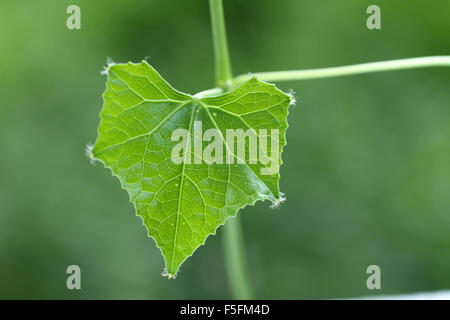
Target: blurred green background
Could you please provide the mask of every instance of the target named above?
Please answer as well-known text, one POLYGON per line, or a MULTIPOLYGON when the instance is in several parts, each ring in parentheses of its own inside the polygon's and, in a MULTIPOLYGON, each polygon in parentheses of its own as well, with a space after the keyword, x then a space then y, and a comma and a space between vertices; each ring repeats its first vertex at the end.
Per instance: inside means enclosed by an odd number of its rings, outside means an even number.
MULTIPOLYGON (((0 6, 0 298, 41 299, 92 299, 96 298, 169 299, 230 298, 222 253, 222 230, 184 264, 177 279, 172 282, 162 277, 163 259, 137 217, 125 191, 121 190, 118 180, 99 164, 92 166, 84 152, 85 144, 95 142, 105 78, 99 74, 108 56, 117 62, 138 61, 149 55, 149 61, 178 90, 194 93, 214 86, 213 59, 208 2, 179 0, 118 1, 58 0, 2 0, 0 6), (66 287, 66 267, 72 264, 80 265, 82 273, 82 290, 69 291, 66 287), (66 9, 71 3, 81 6, 82 30, 68 30, 66 9)), ((279 209, 271 211, 267 202, 241 211, 252 283, 257 298, 274 299, 330 298, 403 293, 450 288, 450 68, 432 68, 329 79, 279 83, 283 90, 294 89, 298 102, 289 115, 288 145, 283 154, 281 188, 288 200, 279 209), (382 274, 382 290, 369 291, 366 287, 366 267, 372 264, 380 265, 382 274)), ((224 0, 225 12, 234 74, 263 71, 331 66, 415 56, 450 54, 450 2, 442 0, 419 1, 251 0, 224 0), (366 28, 366 7, 377 3, 382 9, 382 30, 372 32, 366 28)))

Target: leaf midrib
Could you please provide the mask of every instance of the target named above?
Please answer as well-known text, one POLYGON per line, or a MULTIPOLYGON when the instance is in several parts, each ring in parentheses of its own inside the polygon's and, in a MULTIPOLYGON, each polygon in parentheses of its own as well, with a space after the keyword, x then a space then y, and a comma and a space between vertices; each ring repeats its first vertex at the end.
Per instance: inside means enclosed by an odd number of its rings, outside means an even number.
MULTIPOLYGON (((173 272, 173 267, 175 255, 176 245, 178 233, 178 229, 181 206, 181 201, 183 189, 185 172, 186 162, 186 161, 188 153, 190 157, 190 149, 189 152, 185 150, 182 167, 180 183, 180 188, 178 201, 177 208, 177 216, 175 226, 174 239, 173 244, 172 257, 170 272, 168 272, 170 277, 171 275, 172 270, 173 272)), ((188 132, 190 133, 191 131, 195 115, 195 109, 193 106, 188 132)), ((190 139, 185 142, 189 145, 190 145, 190 139)), ((189 103, 185 104, 188 105, 189 103)))

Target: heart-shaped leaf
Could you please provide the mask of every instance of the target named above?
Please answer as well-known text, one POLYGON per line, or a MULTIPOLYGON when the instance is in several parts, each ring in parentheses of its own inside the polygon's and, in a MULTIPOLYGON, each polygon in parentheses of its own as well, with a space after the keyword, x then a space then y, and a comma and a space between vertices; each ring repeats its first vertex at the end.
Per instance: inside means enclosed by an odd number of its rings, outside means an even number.
POLYGON ((282 149, 285 144, 288 108, 293 98, 272 85, 253 78, 232 91, 219 96, 209 97, 192 96, 175 90, 145 61, 138 64, 131 63, 110 65, 107 69, 108 78, 97 141, 90 154, 91 158, 100 161, 118 177, 122 186, 128 193, 150 236, 154 238, 164 257, 166 265, 166 276, 173 277, 183 262, 212 234, 230 217, 235 216, 238 210, 259 200, 270 200, 276 205, 284 199, 279 190, 279 169, 282 149))

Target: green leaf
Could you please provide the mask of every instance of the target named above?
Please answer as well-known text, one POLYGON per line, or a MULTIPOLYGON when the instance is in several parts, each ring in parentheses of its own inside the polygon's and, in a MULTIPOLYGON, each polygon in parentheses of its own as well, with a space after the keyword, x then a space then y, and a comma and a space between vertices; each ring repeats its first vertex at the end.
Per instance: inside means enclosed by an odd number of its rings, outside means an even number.
MULTIPOLYGON (((231 92, 219 96, 202 98, 179 92, 172 87, 147 62, 109 65, 107 69, 108 78, 97 141, 90 154, 91 158, 100 161, 118 177, 122 186, 128 193, 150 236, 154 238, 163 255, 166 266, 166 276, 173 277, 183 262, 212 234, 230 217, 235 216, 238 210, 259 200, 271 200, 276 206, 284 199, 279 190, 279 166, 281 162, 281 152, 285 142, 288 108, 293 98, 272 85, 253 78, 231 92), (278 129, 279 150, 276 154, 277 164, 271 174, 261 173, 275 162, 263 164, 261 160, 254 164, 239 158, 239 153, 226 142, 227 129, 242 129, 246 131, 253 128, 261 141, 261 129, 271 130, 278 129), (191 157, 199 136, 196 130, 200 121, 203 133, 210 129, 216 129, 215 141, 235 163, 197 163, 199 158, 191 157), (179 140, 173 141, 172 135, 176 129, 186 129, 189 134, 184 145, 189 152, 181 152, 184 161, 180 164, 173 161, 172 153, 176 145, 180 146, 179 140), (238 158, 245 162, 238 164, 238 158)), ((245 141, 245 158, 250 159, 249 147, 250 139, 245 141)), ((275 141, 268 138, 268 151, 275 141)), ((210 155, 218 155, 218 148, 210 155)))

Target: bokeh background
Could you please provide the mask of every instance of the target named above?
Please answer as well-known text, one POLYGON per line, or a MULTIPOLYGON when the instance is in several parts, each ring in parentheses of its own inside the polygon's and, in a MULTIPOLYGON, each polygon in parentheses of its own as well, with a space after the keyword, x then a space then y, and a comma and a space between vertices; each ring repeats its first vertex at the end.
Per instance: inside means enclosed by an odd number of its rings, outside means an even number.
MULTIPOLYGON (((0 299, 199 299, 230 298, 222 252, 222 230, 184 264, 177 279, 172 282, 162 277, 163 260, 117 180, 99 164, 92 166, 84 152, 85 144, 95 142, 105 80, 100 72, 108 56, 117 62, 139 61, 148 56, 151 64, 179 90, 194 93, 214 86, 213 59, 208 2, 179 0, 111 1, 73 0, 1 0, 0 9, 0 299), (82 290, 69 291, 66 287, 66 267, 72 264, 80 265, 82 273, 82 290), (82 30, 68 30, 66 9, 71 3, 81 6, 82 30)), ((450 68, 433 68, 328 79, 280 83, 279 88, 295 90, 298 102, 289 115, 288 145, 283 154, 281 188, 288 200, 278 210, 271 210, 267 202, 241 211, 251 279, 256 297, 269 299, 336 298, 436 290, 450 287, 450 68), (366 289, 366 267, 372 264, 380 265, 382 274, 382 289, 376 292, 366 289)), ((450 54, 450 2, 443 0, 418 1, 250 0, 225 0, 225 12, 234 74, 263 71, 331 66, 415 56, 450 54), (376 3, 382 8, 382 30, 372 32, 366 28, 366 7, 376 3)))

